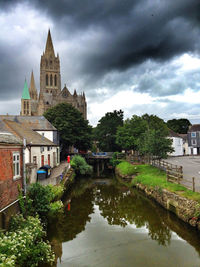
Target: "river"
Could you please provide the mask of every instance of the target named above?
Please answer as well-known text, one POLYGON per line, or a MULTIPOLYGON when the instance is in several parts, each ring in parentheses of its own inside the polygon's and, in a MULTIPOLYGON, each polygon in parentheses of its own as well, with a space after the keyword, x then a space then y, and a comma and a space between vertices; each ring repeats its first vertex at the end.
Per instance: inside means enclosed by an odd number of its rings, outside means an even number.
POLYGON ((48 237, 53 247, 56 257, 56 262, 54 266, 61 267, 95 266, 124 267, 128 266, 141 267, 200 267, 200 236, 198 232, 179 220, 172 214, 161 207, 156 203, 148 198, 141 192, 135 189, 130 189, 120 184, 114 179, 83 179, 74 184, 64 199, 65 211, 55 218, 51 220, 48 230, 48 237))

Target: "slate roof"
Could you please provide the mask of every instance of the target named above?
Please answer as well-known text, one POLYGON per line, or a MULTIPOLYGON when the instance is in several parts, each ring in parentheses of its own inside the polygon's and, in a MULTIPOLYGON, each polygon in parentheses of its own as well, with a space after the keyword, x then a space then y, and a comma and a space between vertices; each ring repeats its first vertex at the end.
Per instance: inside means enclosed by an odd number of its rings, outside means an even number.
POLYGON ((179 134, 180 137, 184 139, 182 140, 185 140, 186 142, 187 138, 187 134, 179 134))
POLYGON ((15 132, 18 137, 19 137, 22 141, 25 137, 27 145, 47 146, 56 146, 55 144, 48 139, 34 131, 27 127, 25 126, 27 125, 17 122, 8 120, 4 120, 4 122, 11 130, 11 131, 15 132))
POLYGON ((189 128, 188 132, 196 132, 200 131, 200 124, 195 124, 193 125, 189 128))
POLYGON ((173 131, 174 130, 169 129, 169 136, 172 137, 182 138, 180 135, 173 131))
POLYGON ((16 122, 22 123, 27 127, 33 130, 38 130, 43 131, 41 130, 52 131, 57 131, 57 129, 43 116, 27 116, 9 115, 0 115, 0 119, 8 120, 16 122))
POLYGON ((22 142, 20 138, 19 138, 14 134, 13 134, 2 120, 0 120, 0 144, 22 144, 22 142))

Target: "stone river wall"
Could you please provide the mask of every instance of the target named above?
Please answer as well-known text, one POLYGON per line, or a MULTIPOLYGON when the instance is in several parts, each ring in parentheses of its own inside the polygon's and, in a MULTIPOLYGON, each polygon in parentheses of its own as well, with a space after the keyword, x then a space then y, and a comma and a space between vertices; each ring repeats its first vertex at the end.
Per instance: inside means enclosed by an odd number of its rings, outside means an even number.
MULTIPOLYGON (((176 214, 178 218, 179 218, 185 222, 196 228, 200 231, 200 204, 197 202, 184 197, 180 196, 177 194, 169 191, 165 189, 161 189, 160 187, 154 188, 150 188, 142 184, 137 183, 135 187, 141 190, 149 197, 153 199, 166 209, 176 214)), ((121 179, 126 182, 130 182, 134 177, 135 176, 122 176, 117 168, 115 170, 117 176, 120 176, 121 179)))
POLYGON ((199 216, 200 212, 200 204, 197 202, 180 196, 165 189, 157 188, 150 188, 144 185, 140 184, 136 184, 136 188, 140 189, 140 190, 144 191, 147 196, 154 199, 155 200, 161 205, 168 210, 169 210, 176 214, 180 219, 194 227, 196 227, 199 231, 200 229, 200 220, 198 216, 199 216))

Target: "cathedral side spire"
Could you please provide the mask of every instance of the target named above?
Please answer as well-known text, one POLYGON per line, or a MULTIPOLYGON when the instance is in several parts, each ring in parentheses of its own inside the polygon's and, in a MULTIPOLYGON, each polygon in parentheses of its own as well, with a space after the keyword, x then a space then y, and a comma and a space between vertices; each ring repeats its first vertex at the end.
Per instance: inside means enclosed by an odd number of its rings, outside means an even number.
POLYGON ((32 70, 31 77, 30 85, 29 89, 30 97, 33 99, 37 100, 37 90, 35 84, 34 75, 32 70))
POLYGON ((30 102, 31 100, 28 87, 27 84, 26 80, 25 78, 24 89, 23 87, 23 92, 21 100, 21 110, 20 114, 24 116, 31 116, 31 102, 30 102))
POLYGON ((30 98, 30 96, 27 84, 26 79, 25 80, 22 96, 22 100, 23 99, 29 100, 30 98))
POLYGON ((52 54, 53 57, 55 57, 54 49, 52 40, 51 36, 50 29, 49 29, 46 43, 45 54, 52 54))

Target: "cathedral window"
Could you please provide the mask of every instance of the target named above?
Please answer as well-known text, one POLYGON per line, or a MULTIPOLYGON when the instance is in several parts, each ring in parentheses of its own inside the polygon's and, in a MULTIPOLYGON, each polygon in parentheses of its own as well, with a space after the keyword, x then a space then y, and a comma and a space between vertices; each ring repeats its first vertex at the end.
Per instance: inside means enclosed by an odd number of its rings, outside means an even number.
POLYGON ((50 78, 50 86, 54 85, 53 84, 53 78, 51 73, 50 78))
POLYGON ((57 86, 57 76, 55 74, 54 79, 54 85, 57 86))
POLYGON ((48 87, 48 74, 46 74, 46 84, 48 87))

